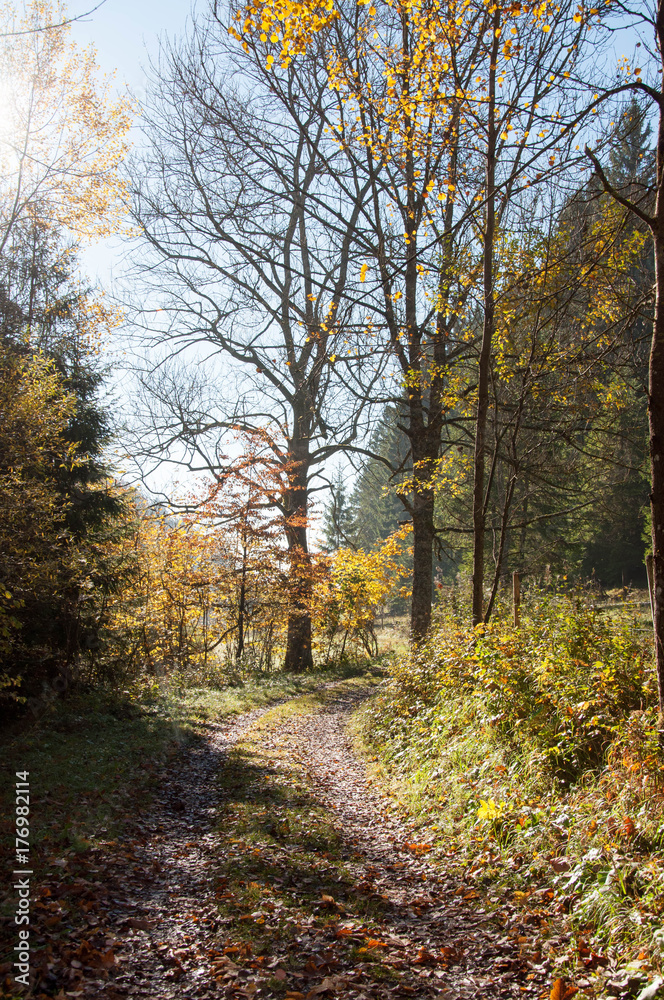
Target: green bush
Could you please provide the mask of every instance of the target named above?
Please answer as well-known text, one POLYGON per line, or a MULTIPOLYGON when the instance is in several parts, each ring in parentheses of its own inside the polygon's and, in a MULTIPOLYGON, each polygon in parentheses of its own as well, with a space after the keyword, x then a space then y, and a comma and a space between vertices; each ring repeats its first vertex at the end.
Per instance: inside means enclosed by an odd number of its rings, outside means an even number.
POLYGON ((561 781, 569 783, 606 761, 607 753, 629 713, 648 709, 655 701, 649 640, 644 637, 628 607, 611 616, 593 609, 580 597, 560 596, 536 599, 518 628, 505 618, 473 628, 460 626, 451 613, 443 613, 427 644, 415 656, 398 661, 394 674, 392 698, 383 725, 393 737, 409 718, 418 717, 422 733, 435 745, 435 732, 469 727, 492 730, 504 742, 539 755, 561 781))

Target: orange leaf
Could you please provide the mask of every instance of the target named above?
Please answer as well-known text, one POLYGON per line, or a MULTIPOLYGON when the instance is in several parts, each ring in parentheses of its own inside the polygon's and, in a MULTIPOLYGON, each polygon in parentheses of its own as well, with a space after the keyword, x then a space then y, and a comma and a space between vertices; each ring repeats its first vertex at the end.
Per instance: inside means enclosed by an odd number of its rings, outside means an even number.
POLYGON ((566 980, 562 979, 557 979, 554 983, 550 995, 550 1000, 570 1000, 578 992, 578 988, 572 984, 566 985, 566 980))
POLYGON ((558 978, 554 983, 550 995, 550 1000, 564 1000, 565 992, 565 980, 558 978))
POLYGON ((623 826, 623 831, 624 835, 631 838, 635 835, 636 831, 636 827, 634 823, 631 818, 627 817, 624 821, 623 826))

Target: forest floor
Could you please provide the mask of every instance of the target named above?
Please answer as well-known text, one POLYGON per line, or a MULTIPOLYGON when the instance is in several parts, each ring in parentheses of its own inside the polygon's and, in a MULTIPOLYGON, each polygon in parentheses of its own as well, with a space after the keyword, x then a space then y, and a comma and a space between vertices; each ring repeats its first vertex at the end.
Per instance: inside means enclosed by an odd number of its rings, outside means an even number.
MULTIPOLYGON (((143 772, 150 775, 150 793, 141 785, 122 805, 127 814, 114 837, 99 831, 76 847, 54 852, 44 847, 33 894, 31 920, 34 997, 160 998, 327 998, 436 997, 458 998, 572 995, 532 943, 538 926, 525 926, 517 906, 494 907, 464 879, 462 869, 428 844, 396 803, 375 785, 370 764, 357 751, 347 723, 354 709, 376 689, 378 674, 325 683, 317 691, 218 721, 203 721, 165 757, 143 755, 143 772)), ((18 996, 8 961, 1 969, 6 996, 18 996)), ((14 927, 9 915, 3 916, 3 950, 14 927)))

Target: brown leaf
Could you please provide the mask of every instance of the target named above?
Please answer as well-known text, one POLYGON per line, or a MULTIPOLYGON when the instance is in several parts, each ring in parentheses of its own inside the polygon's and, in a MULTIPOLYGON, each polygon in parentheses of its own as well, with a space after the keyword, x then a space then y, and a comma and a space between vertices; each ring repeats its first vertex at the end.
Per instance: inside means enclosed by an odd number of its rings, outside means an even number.
POLYGON ((311 989, 306 995, 306 1000, 313 1000, 313 998, 323 993, 336 990, 343 981, 340 977, 337 976, 333 977, 325 977, 319 985, 311 989))
POLYGON ((570 870, 571 864, 569 860, 565 858, 555 858, 550 860, 550 864, 554 871, 558 873, 564 872, 570 870))
POLYGON ((280 981, 284 981, 287 977, 287 973, 281 968, 277 968, 273 974, 276 979, 280 981))
POLYGON ((421 947, 418 952, 417 957, 414 959, 413 964, 425 964, 429 965, 436 964, 438 960, 435 955, 430 952, 425 948, 421 947))
POLYGON ((609 958, 607 957, 591 951, 588 958, 583 959, 583 963, 586 968, 590 970, 596 969, 598 967, 606 967, 609 963, 609 958))
POLYGON ((554 983, 550 995, 550 1000, 570 1000, 578 991, 577 987, 572 984, 567 984, 565 979, 557 979, 554 983))
POLYGON ((623 833, 626 837, 631 838, 635 836, 636 832, 636 827, 632 819, 628 817, 626 817, 623 823, 623 833))
POLYGON ((150 930, 152 926, 152 922, 147 919, 143 918, 129 918, 126 924, 133 929, 137 929, 146 931, 150 930))

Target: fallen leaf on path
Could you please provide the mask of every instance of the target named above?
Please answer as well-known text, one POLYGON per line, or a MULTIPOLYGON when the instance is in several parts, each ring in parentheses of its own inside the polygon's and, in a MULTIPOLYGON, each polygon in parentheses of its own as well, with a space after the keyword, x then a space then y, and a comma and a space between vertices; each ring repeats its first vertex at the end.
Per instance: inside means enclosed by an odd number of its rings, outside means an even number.
POLYGON ((606 967, 609 963, 609 958, 607 957, 591 951, 590 956, 583 959, 583 963, 586 968, 590 970, 594 970, 598 967, 606 967))
POLYGON ((555 980, 550 995, 550 1000, 570 1000, 579 990, 572 984, 567 984, 565 979, 560 978, 560 979, 555 980))
POLYGON ((310 1000, 314 997, 323 993, 336 990, 343 982, 342 977, 326 977, 320 984, 309 991, 306 995, 306 1000, 310 1000))
POLYGON ((150 930, 153 925, 153 922, 144 918, 130 918, 126 922, 126 926, 131 928, 145 931, 150 930))
POLYGON ((413 964, 426 964, 428 965, 437 964, 438 958, 425 948, 421 947, 418 952, 417 957, 414 959, 413 964))
POLYGON ((440 952, 441 958, 445 960, 449 960, 453 959, 457 957, 457 952, 456 948, 452 947, 445 946, 440 948, 440 952))

